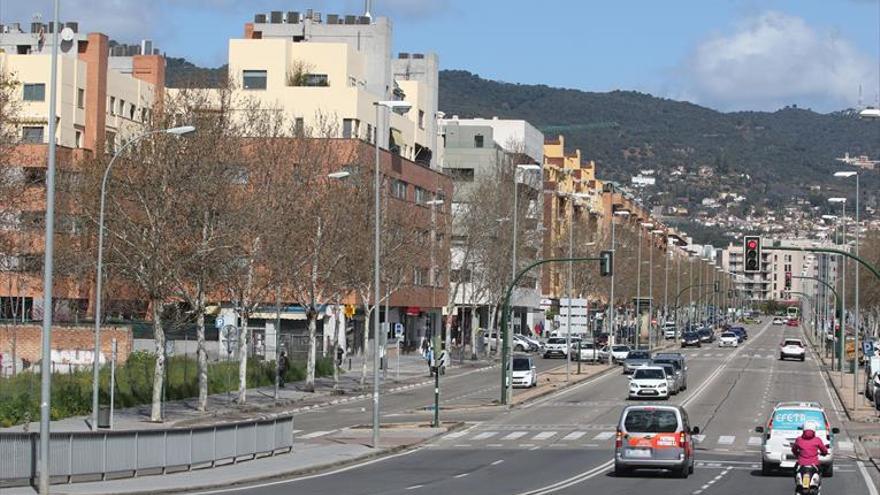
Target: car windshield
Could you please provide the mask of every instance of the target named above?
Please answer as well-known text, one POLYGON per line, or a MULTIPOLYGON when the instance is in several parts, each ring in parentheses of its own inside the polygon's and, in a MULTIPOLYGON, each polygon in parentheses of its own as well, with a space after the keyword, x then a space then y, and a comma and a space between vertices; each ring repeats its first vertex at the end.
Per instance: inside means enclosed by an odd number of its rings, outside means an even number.
POLYGON ((782 409, 775 410, 772 423, 773 429, 786 430, 797 430, 803 427, 808 421, 814 423, 816 430, 825 430, 825 418, 824 414, 821 410, 809 409, 782 409))
POLYGON ((661 369, 638 369, 633 377, 636 379, 655 379, 659 380, 666 379, 664 371, 661 369))
POLYGON ((650 359, 650 353, 649 353, 645 351, 630 351, 628 354, 627 359, 650 359))
POLYGON ((525 358, 513 358, 513 371, 527 371, 531 370, 531 364, 529 359, 525 358))
POLYGON ((786 346, 798 346, 798 347, 802 346, 801 342, 798 340, 785 340, 783 345, 786 346))
POLYGON ((549 344, 562 344, 566 343, 566 340, 563 338, 550 338, 548 341, 549 344))
POLYGON ((612 347, 612 350, 615 352, 624 352, 629 350, 630 349, 626 346, 622 345, 616 345, 612 347))
POLYGON ((592 343, 579 343, 578 345, 580 349, 592 349, 594 348, 594 344, 592 343))
POLYGON ((726 332, 721 335, 722 338, 735 338, 737 337, 735 333, 731 332, 726 332))
POLYGON ((624 420, 624 427, 627 432, 634 433, 675 433, 678 429, 678 419, 676 413, 671 410, 661 410, 650 408, 644 409, 635 409, 628 411, 624 420))

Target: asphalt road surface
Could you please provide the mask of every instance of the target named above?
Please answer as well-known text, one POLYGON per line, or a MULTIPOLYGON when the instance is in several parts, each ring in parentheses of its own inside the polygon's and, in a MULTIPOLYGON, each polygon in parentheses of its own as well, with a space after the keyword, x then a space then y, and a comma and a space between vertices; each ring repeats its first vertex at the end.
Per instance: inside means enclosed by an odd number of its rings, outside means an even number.
MULTIPOLYGON (((511 410, 473 415, 471 428, 451 433, 420 449, 333 472, 270 483, 203 493, 250 494, 331 493, 335 495, 386 494, 500 494, 540 495, 554 493, 738 495, 746 492, 750 495, 792 493, 792 475, 762 476, 760 472, 760 438, 753 427, 764 424, 775 402, 797 400, 822 402, 833 425, 844 430, 836 436, 835 475, 823 480, 823 494, 878 495, 876 471, 858 461, 839 406, 822 377, 813 355, 804 362, 778 361, 777 348, 783 335, 799 335, 801 329, 766 325, 749 328, 751 339, 737 349, 708 346, 684 351, 688 358, 688 389, 669 401, 687 408, 692 424, 703 430, 697 439, 697 466, 689 479, 677 479, 663 472, 641 472, 625 477, 614 477, 612 460, 615 425, 626 402, 627 380, 617 370, 511 410)), ((491 381, 498 378, 497 370, 458 378, 460 390, 491 390, 491 381)), ((405 414, 402 399, 399 411, 388 414, 405 414)), ((394 411, 394 398, 386 401, 394 411)))

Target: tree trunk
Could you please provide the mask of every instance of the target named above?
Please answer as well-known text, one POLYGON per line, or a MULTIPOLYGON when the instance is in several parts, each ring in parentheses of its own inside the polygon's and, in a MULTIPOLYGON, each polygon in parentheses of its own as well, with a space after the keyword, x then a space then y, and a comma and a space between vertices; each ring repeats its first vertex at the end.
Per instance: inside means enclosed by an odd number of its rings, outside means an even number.
POLYGON ((316 349, 316 328, 317 312, 313 304, 308 310, 308 330, 309 334, 308 347, 308 352, 305 389, 310 392, 314 392, 315 388, 316 349))
MULTIPOLYGON (((490 309, 488 332, 491 336, 495 328, 497 309, 493 304, 490 309)), ((491 339, 487 339, 487 355, 492 354, 492 343, 491 339)), ((500 332, 496 332, 499 338, 500 341, 500 332)))
POLYGON ((162 415, 162 397, 165 366, 165 336, 161 321, 162 302, 158 300, 151 300, 153 322, 154 338, 156 353, 156 358, 154 371, 152 397, 151 418, 151 422, 160 422, 163 420, 162 415))
POLYGON ((205 300, 203 287, 200 286, 197 295, 197 306, 202 309, 197 310, 197 364, 198 386, 198 399, 197 410, 203 412, 207 410, 208 388, 208 364, 205 332, 206 334, 204 313, 205 300))
POLYGON ((366 383, 366 379, 368 368, 368 353, 370 329, 371 317, 372 312, 369 306, 365 304, 364 307, 365 317, 364 322, 363 345, 363 358, 360 382, 360 386, 364 387, 366 383))
POLYGON ((478 321, 476 313, 476 308, 472 306, 471 319, 471 360, 478 360, 477 351, 478 321))
POLYGON ((239 333, 238 347, 239 359, 239 385, 237 402, 240 406, 246 403, 247 381, 247 374, 249 330, 248 328, 249 322, 249 313, 247 309, 243 309, 241 315, 241 329, 239 333))
POLYGON ((339 304, 337 300, 334 313, 335 316, 333 332, 331 336, 331 348, 332 352, 331 357, 333 364, 333 391, 338 390, 339 382, 339 368, 337 364, 337 354, 339 346, 339 340, 342 312, 339 304))

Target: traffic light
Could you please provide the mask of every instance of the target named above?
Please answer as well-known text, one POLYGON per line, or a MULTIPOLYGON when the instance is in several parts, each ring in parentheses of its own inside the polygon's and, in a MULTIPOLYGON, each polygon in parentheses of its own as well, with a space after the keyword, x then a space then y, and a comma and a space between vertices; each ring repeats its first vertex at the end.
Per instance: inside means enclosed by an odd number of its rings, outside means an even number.
POLYGON ((758 236, 744 236, 744 273, 761 273, 761 238, 758 236))
POLYGON ((608 250, 600 251, 600 275, 604 277, 613 275, 613 251, 608 250))

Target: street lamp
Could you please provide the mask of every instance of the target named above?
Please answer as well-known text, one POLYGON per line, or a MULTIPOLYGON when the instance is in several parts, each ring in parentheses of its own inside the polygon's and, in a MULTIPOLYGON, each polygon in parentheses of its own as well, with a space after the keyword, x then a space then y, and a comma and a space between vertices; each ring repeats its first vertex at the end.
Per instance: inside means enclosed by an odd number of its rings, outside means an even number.
POLYGON ((665 231, 661 229, 655 229, 650 231, 650 236, 651 242, 649 254, 649 315, 648 320, 649 336, 648 334, 649 342, 648 341, 649 351, 652 347, 652 339, 654 331, 652 327, 653 317, 653 273, 654 269, 653 260, 653 251, 655 250, 656 246, 654 242, 654 238, 656 235, 665 233, 665 231))
MULTIPOLYGON (((631 213, 627 210, 614 211, 610 220, 611 224, 611 245, 610 249, 612 253, 612 261, 610 287, 608 307, 609 334, 610 347, 613 348, 615 341, 616 324, 614 310, 615 269, 614 268, 616 254, 615 251, 615 216, 628 217, 631 213)), ((612 364, 612 356, 609 352, 609 365, 612 364)), ((613 209, 613 201, 612 203, 612 211, 613 209)))
MULTIPOLYGON (((840 357, 838 360, 840 381, 842 385, 843 373, 843 367, 842 363, 845 351, 846 317, 845 301, 846 291, 846 257, 841 255, 841 306, 840 337, 838 346, 840 357)), ((840 203, 842 208, 842 212, 840 217, 841 227, 841 249, 845 249, 846 243, 846 227, 845 208, 847 200, 845 197, 833 197, 828 199, 829 203, 835 204, 840 203)))
POLYGON ((383 108, 402 115, 406 113, 411 109, 412 105, 408 102, 395 100, 386 100, 373 102, 376 109, 376 122, 374 146, 375 150, 374 179, 374 278, 373 283, 374 287, 374 304, 373 325, 374 329, 373 384, 372 438, 372 448, 379 448, 380 412, 379 393, 380 389, 379 384, 379 326, 380 322, 378 307, 380 300, 380 192, 381 185, 380 162, 380 138, 379 123, 381 119, 380 112, 383 108))
POLYGON ((159 134, 166 134, 180 137, 193 132, 197 129, 193 126, 182 126, 167 129, 150 131, 139 135, 130 140, 117 150, 105 169, 102 180, 101 187, 99 213, 99 225, 97 255, 95 308, 95 338, 93 360, 92 409, 91 426, 93 430, 97 429, 98 420, 99 386, 99 359, 101 347, 100 335, 101 331, 103 270, 103 250, 105 203, 106 188, 111 170, 116 161, 126 149, 145 138, 159 134))
MULTIPOLYGON (((855 288, 854 329, 854 347, 855 351, 854 355, 853 376, 853 406, 855 408, 858 391, 858 360, 859 338, 860 327, 859 282, 859 263, 855 263, 855 288)), ((860 222, 859 213, 859 173, 855 171, 840 171, 833 173, 834 177, 843 178, 855 177, 856 192, 855 205, 855 257, 859 257, 860 222)))
MULTIPOLYGON (((638 233, 637 276, 637 293, 635 313, 637 321, 636 330, 634 338, 634 347, 638 349, 640 339, 641 327, 641 302, 641 267, 642 263, 641 258, 642 250, 641 246, 642 242, 642 231, 640 227, 638 233)), ((639 226, 643 228, 650 229, 654 227, 653 223, 645 222, 640 222, 639 226)))
MULTIPOLYGON (((567 286, 566 290, 568 297, 568 303, 566 337, 566 382, 570 381, 571 341, 571 324, 573 293, 573 261, 568 261, 568 267, 567 286)), ((558 196, 567 198, 569 216, 568 237, 568 257, 573 259, 574 204, 574 200, 583 199, 589 196, 584 193, 572 193, 558 192, 558 196)))

